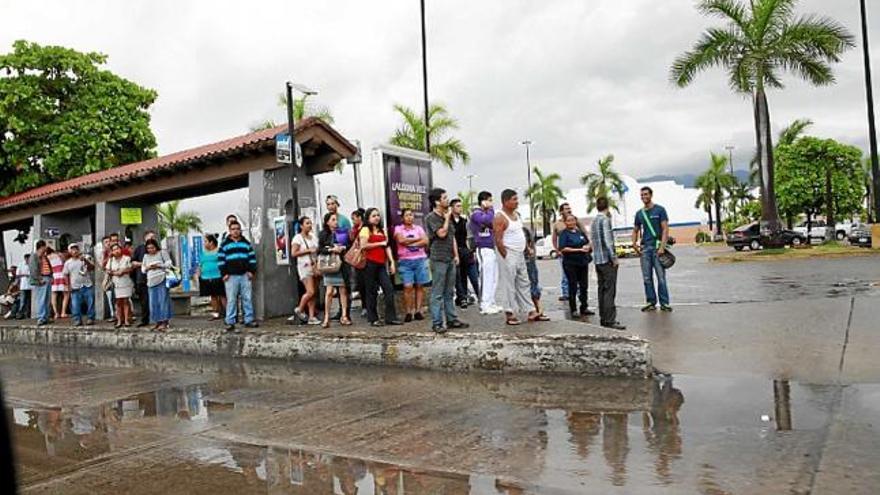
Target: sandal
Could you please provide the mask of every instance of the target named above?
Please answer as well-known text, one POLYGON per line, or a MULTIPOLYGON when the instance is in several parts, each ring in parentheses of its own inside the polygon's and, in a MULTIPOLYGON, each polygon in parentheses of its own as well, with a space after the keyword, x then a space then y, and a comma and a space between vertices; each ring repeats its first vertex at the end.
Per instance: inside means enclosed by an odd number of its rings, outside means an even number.
POLYGON ((509 326, 518 326, 522 324, 522 322, 516 318, 510 318, 506 319, 505 324, 509 326))
POLYGON ((321 327, 322 329, 326 329, 329 328, 330 324, 329 321, 326 320, 321 323, 321 327))
POLYGON ((530 323, 531 322, 544 322, 551 321, 551 319, 542 313, 529 318, 530 323))
POLYGON ((340 324, 343 326, 350 326, 352 325, 352 321, 347 317, 344 317, 340 319, 340 324))

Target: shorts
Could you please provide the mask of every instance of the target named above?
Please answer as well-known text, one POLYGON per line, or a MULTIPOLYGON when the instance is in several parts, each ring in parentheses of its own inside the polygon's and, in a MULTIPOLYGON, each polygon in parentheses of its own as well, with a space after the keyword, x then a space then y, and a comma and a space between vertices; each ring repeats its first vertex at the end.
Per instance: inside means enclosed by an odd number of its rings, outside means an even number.
POLYGON ((430 276, 427 265, 427 258, 400 260, 398 267, 399 276, 404 286, 421 285, 427 285, 430 281, 430 276))
POLYGON ((542 291, 539 283, 537 266, 535 260, 528 260, 527 258, 526 264, 528 276, 530 284, 530 294, 533 299, 541 299, 542 291))
POLYGON ((225 296, 225 285, 222 278, 210 279, 199 278, 199 295, 203 297, 214 296, 218 296, 222 297, 225 296))

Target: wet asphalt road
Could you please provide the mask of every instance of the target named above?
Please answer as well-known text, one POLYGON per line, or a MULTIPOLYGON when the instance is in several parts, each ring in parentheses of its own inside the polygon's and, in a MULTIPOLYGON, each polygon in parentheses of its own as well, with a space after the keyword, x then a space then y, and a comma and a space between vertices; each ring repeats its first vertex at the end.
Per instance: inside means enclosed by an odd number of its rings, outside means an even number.
MULTIPOLYGON (((875 493, 880 483, 880 337, 879 258, 710 266, 699 251, 681 254, 678 267, 670 273, 674 314, 643 314, 634 309, 641 301, 637 262, 628 259, 621 271, 621 320, 654 343, 655 365, 666 374, 653 381, 480 374, 458 374, 144 355, 0 348, 0 376, 4 377, 25 493, 294 493, 321 494, 720 493, 875 493)), ((552 288, 548 287, 546 301, 555 316, 563 315, 552 288)), ((545 286, 552 284, 554 261, 541 262, 545 286)))

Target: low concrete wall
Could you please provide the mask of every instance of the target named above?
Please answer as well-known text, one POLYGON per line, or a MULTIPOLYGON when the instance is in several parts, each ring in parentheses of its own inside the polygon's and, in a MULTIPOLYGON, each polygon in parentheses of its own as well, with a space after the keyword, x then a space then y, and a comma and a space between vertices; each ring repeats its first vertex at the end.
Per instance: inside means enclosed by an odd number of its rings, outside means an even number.
POLYGON ((491 371, 578 374, 601 376, 646 377, 653 373, 649 343, 643 339, 623 336, 571 335, 518 336, 493 333, 450 334, 440 337, 424 333, 380 334, 360 332, 338 333, 296 332, 256 332, 240 334, 230 334, 217 330, 176 329, 164 334, 142 331, 83 330, 60 327, 17 326, 0 328, 0 344, 153 352, 243 358, 264 358, 288 360, 319 361, 356 365, 379 365, 453 371, 491 371))

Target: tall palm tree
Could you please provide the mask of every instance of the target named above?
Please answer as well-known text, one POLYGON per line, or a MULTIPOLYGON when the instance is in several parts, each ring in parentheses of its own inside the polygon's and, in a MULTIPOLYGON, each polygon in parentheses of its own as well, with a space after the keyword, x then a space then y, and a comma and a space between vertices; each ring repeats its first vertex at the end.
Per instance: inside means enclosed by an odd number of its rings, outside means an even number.
MULTIPOLYGON (((807 129, 814 124, 813 120, 804 118, 805 119, 797 119, 780 131, 777 141, 774 147, 774 156, 781 146, 792 144, 805 134, 807 129)), ((750 167, 749 182, 758 186, 760 179, 760 171, 758 165, 758 154, 756 153, 753 157, 750 163, 750 167)))
POLYGON ((741 182, 734 177, 734 183, 728 190, 728 194, 732 212, 734 217, 738 217, 736 213, 737 208, 741 209, 752 200, 754 199, 751 193, 751 185, 747 182, 741 182))
POLYGON ((695 186, 699 189, 700 193, 694 205, 695 208, 702 208, 707 213, 708 219, 708 224, 710 231, 714 229, 714 225, 712 212, 712 208, 714 196, 714 191, 709 186, 703 177, 699 177, 695 182, 695 186))
POLYGON ((620 174, 613 167, 614 155, 610 154, 598 160, 598 172, 591 172, 584 175, 580 178, 581 184, 586 186, 587 192, 587 211, 595 210, 596 200, 601 197, 606 197, 609 202, 609 207, 619 212, 618 203, 614 196, 618 199, 622 199, 626 188, 620 174))
POLYGON ((845 27, 831 18, 813 15, 796 17, 795 10, 798 0, 702 0, 698 7, 702 14, 722 19, 727 26, 708 28, 690 51, 683 54, 674 61, 670 74, 671 80, 681 88, 691 84, 699 73, 715 67, 727 70, 730 88, 737 93, 750 95, 754 112, 762 204, 762 218, 773 231, 781 228, 774 188, 774 160, 769 109, 766 90, 784 88, 781 78, 783 72, 790 71, 815 86, 831 85, 836 81, 830 64, 839 62, 843 53, 854 45, 854 38, 845 27))
MULTIPOLYGON (((316 117, 328 124, 334 124, 335 120, 329 107, 322 105, 316 105, 309 102, 308 99, 310 95, 305 95, 293 99, 293 107, 294 121, 297 122, 308 117, 316 117)), ((286 93, 279 93, 277 100, 278 105, 286 109, 287 105, 286 93)))
MULTIPOLYGON (((465 165, 469 163, 470 157, 464 145, 459 139, 445 136, 459 127, 457 120, 450 116, 444 105, 438 103, 430 105, 428 118, 431 141, 430 156, 452 170, 457 161, 465 165)), ((403 119, 401 126, 395 132, 389 142, 394 145, 421 151, 425 151, 426 131, 423 116, 409 108, 395 103, 394 109, 403 119)))
MULTIPOLYGON (((543 232, 545 237, 550 233, 550 221, 559 206, 561 200, 564 196, 562 190, 557 184, 561 179, 561 176, 555 172, 545 176, 537 166, 533 167, 534 178, 531 187, 526 191, 526 195, 535 210, 540 210, 543 224, 543 232)), ((534 218, 535 211, 530 211, 530 218, 534 218)))
POLYGON ((697 182, 712 192, 712 202, 715 208, 715 223, 716 235, 720 237, 722 234, 722 222, 721 209, 723 202, 724 191, 729 189, 735 184, 735 178, 727 171, 728 159, 725 155, 710 153, 710 165, 708 169, 697 178, 697 182))
POLYGON ((157 207, 159 218, 159 235, 164 238, 169 235, 180 234, 186 234, 191 231, 202 232, 202 221, 198 213, 190 211, 180 211, 180 200, 175 200, 161 204, 157 207))

